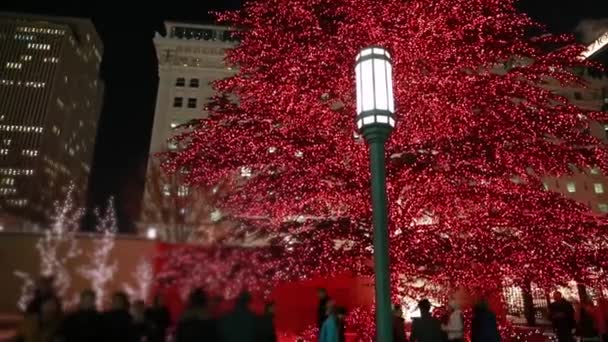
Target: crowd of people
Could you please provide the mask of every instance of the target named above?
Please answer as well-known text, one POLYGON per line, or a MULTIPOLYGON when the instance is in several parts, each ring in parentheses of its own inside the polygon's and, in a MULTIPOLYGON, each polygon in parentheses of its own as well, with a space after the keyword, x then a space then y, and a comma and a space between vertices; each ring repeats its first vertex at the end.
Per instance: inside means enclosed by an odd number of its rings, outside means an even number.
MULTIPOLYGON (((409 338, 409 342, 465 342, 465 331, 464 317, 458 303, 452 300, 449 304, 449 309, 442 320, 431 314, 431 304, 429 300, 423 299, 417 304, 421 316, 413 319, 409 338)), ((318 293, 320 299, 318 310, 319 342, 346 342, 345 331, 345 320, 346 312, 345 308, 335 306, 335 302, 328 295, 326 289, 319 289, 318 293)), ((471 342, 499 342, 500 338, 495 314, 491 312, 486 301, 480 301, 474 308, 471 329, 471 342)), ((393 342, 407 342, 405 322, 401 305, 397 304, 393 306, 393 342)))
MULTIPOLYGON (((261 316, 250 309, 251 296, 246 292, 241 293, 232 309, 224 313, 219 308, 222 300, 216 297, 210 299, 202 289, 196 289, 191 292, 184 311, 176 322, 172 322, 170 313, 160 296, 155 297, 150 307, 140 300, 131 303, 126 293, 117 292, 112 295, 110 308, 104 312, 97 307, 96 293, 88 289, 81 292, 77 309, 67 313, 63 312, 61 300, 55 293, 52 278, 41 278, 37 285, 33 298, 27 307, 24 319, 16 334, 15 342, 170 342, 277 342, 274 321, 274 303, 267 303, 261 316)), ((469 334, 465 333, 465 320, 458 301, 449 301, 448 308, 443 316, 431 315, 431 302, 425 298, 418 303, 420 315, 412 320, 411 333, 407 337, 405 322, 401 305, 393 306, 393 342, 462 342, 468 334, 470 342, 500 342, 496 316, 490 309, 487 301, 481 300, 473 307, 469 334)), ((573 342, 576 336, 580 342, 608 342, 608 336, 605 321, 603 328, 601 323, 604 319, 598 316, 598 310, 588 298, 583 300, 577 310, 556 291, 549 307, 549 315, 558 342, 573 342)), ((317 316, 318 342, 346 342, 346 308, 338 306, 325 289, 318 289, 319 300, 317 316)))
POLYGON ((89 289, 81 292, 77 308, 73 311, 64 314, 61 301, 54 291, 52 278, 41 278, 37 285, 32 301, 28 304, 23 322, 16 331, 15 342, 169 342, 277 342, 273 319, 274 307, 272 303, 266 304, 264 314, 258 315, 249 309, 251 297, 246 291, 240 295, 233 310, 221 316, 218 308, 220 301, 216 298, 209 299, 202 289, 194 289, 189 296, 186 308, 177 322, 172 322, 170 313, 160 296, 155 297, 152 305, 148 308, 141 299, 130 303, 128 296, 122 292, 117 292, 112 295, 110 309, 101 312, 96 304, 96 293, 89 289))
POLYGON ((594 305, 592 300, 586 295, 581 296, 581 301, 576 309, 573 304, 564 299, 560 292, 553 293, 553 301, 549 306, 549 317, 552 323, 556 337, 558 342, 571 342, 575 341, 575 337, 582 342, 608 342, 608 306, 605 300, 601 300, 599 307, 594 305))

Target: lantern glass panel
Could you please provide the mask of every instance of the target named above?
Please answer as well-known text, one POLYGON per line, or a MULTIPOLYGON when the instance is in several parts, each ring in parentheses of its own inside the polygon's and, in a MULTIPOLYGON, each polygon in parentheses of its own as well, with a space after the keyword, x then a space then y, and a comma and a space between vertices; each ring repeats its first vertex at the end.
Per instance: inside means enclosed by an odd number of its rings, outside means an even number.
POLYGON ((373 59, 374 71, 373 75, 375 84, 375 101, 376 109, 381 110, 388 110, 388 99, 387 88, 386 73, 385 69, 387 64, 386 61, 379 59, 373 59))
POLYGON ((368 111, 374 109, 374 96, 373 71, 372 60, 366 60, 360 63, 362 71, 362 107, 363 111, 368 111))
POLYGON ((387 79, 388 97, 388 111, 392 113, 394 113, 394 101, 393 88, 392 71, 392 67, 391 63, 386 63, 386 75, 387 79))
POLYGON ((361 82, 361 76, 362 78, 361 71, 361 67, 360 63, 358 63, 355 69, 356 69, 356 89, 357 109, 357 114, 360 114, 362 110, 362 103, 361 82))

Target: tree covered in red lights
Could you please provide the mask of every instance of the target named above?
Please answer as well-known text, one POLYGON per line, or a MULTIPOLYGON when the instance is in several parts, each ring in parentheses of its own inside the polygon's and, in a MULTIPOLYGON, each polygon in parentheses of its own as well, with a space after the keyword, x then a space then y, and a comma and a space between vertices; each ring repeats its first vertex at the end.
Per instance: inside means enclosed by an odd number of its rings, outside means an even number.
POLYGON ((586 133, 590 121, 604 119, 601 113, 584 112, 542 86, 549 80, 584 86, 571 69, 589 64, 578 57, 583 50, 568 36, 549 36, 527 16, 517 11, 513 0, 267 0, 246 2, 241 11, 219 14, 221 21, 238 28, 241 43, 227 54, 227 63, 239 68, 237 75, 215 83, 219 94, 209 105, 210 116, 191 132, 177 137, 188 147, 166 155, 166 170, 187 169, 189 183, 206 187, 237 173, 247 180, 222 200, 226 213, 267 217, 272 220, 267 233, 294 238, 300 251, 289 259, 295 275, 351 269, 359 274, 372 274, 366 261, 371 255, 371 217, 368 154, 354 123, 354 57, 361 48, 374 44, 391 50, 398 124, 387 145, 387 175, 393 279, 409 282, 419 278, 444 286, 493 287, 506 279, 547 285, 572 279, 588 280, 607 264, 608 245, 605 239, 605 219, 592 215, 589 209, 543 188, 542 177, 570 174, 569 164, 606 169, 608 156, 598 140, 586 133))

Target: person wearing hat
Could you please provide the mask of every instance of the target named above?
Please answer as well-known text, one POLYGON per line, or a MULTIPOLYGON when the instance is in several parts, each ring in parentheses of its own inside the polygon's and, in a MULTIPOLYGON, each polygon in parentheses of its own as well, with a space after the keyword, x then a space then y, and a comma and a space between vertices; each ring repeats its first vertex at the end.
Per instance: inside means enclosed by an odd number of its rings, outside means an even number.
POLYGON ((431 306, 429 299, 423 299, 417 304, 420 311, 420 317, 413 319, 412 326, 412 330, 410 342, 433 342, 442 341, 443 336, 440 321, 433 317, 430 312, 431 306))

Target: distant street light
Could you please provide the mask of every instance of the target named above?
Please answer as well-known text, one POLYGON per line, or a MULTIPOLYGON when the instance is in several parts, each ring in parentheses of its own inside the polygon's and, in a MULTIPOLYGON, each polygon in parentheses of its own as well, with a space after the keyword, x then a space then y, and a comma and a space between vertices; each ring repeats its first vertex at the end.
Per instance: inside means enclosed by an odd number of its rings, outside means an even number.
POLYGON ((146 235, 147 238, 153 240, 157 238, 157 229, 152 227, 148 228, 146 235))

